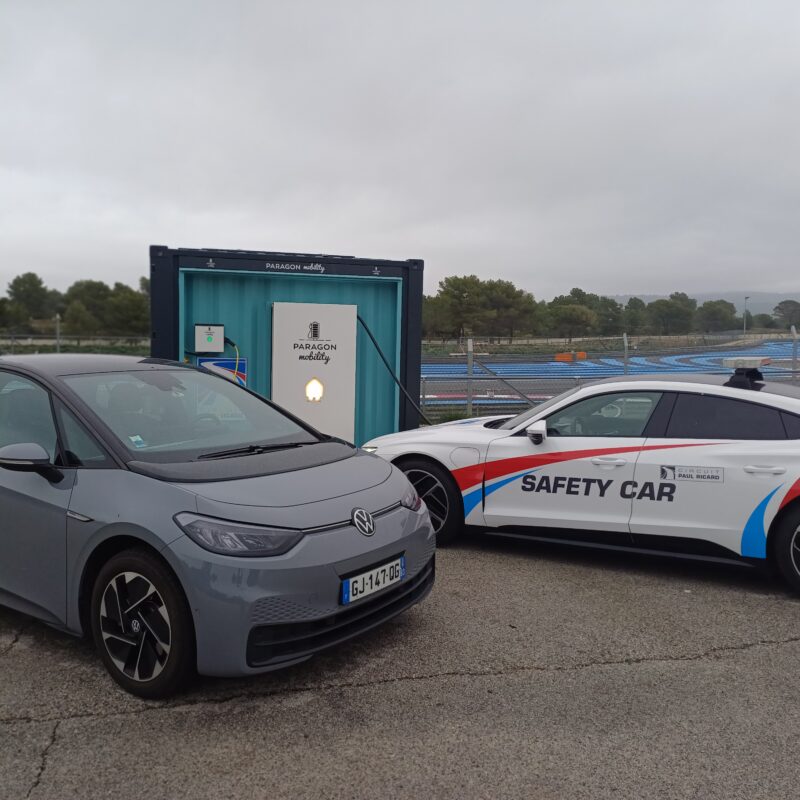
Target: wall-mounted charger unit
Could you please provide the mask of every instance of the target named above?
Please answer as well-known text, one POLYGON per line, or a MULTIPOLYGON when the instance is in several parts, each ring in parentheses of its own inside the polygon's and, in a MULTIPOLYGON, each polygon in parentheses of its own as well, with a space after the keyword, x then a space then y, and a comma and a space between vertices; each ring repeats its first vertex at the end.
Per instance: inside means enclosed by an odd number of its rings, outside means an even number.
POLYGON ((216 324, 194 324, 195 341, 195 345, 194 349, 196 353, 212 353, 216 354, 223 353, 225 348, 225 340, 224 325, 216 324))

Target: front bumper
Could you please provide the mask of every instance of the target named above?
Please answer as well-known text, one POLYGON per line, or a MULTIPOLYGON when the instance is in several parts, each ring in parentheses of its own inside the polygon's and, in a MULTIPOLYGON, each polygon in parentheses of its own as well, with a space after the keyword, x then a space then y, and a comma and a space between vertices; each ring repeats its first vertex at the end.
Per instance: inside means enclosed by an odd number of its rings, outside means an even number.
POLYGON ((343 607, 338 613, 312 622, 284 623, 254 627, 250 632, 247 645, 247 662, 250 667, 278 667, 287 662, 294 663, 376 627, 421 601, 432 589, 435 577, 435 555, 416 576, 349 607, 343 607))
POLYGON ((197 650, 197 669, 202 675, 233 676, 269 671, 304 661, 313 654, 369 630, 414 605, 428 595, 434 580, 435 538, 426 509, 416 513, 400 507, 376 517, 375 535, 367 538, 349 526, 307 534, 297 546, 282 556, 258 559, 223 556, 203 550, 185 535, 170 543, 167 554, 185 590, 194 619, 197 650), (340 604, 341 578, 401 555, 406 555, 406 577, 403 582, 345 607, 340 604))

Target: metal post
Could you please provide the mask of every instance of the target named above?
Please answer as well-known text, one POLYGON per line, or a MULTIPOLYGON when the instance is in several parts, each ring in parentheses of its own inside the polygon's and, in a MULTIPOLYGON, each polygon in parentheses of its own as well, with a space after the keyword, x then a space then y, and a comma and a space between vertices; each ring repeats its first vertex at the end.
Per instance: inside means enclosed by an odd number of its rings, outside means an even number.
POLYGON ((793 341, 792 354, 792 379, 794 383, 798 378, 798 335, 795 324, 790 327, 793 341))
POLYGON ((744 301, 743 324, 743 338, 746 337, 747 327, 747 301, 750 299, 749 296, 745 296, 744 301))
POLYGON ((473 339, 468 337, 467 342, 467 417, 470 418, 473 416, 473 339))
POLYGON ((61 316, 58 312, 55 317, 56 327, 56 352, 59 353, 61 352, 61 316))
POLYGON ((426 377, 422 375, 421 379, 420 392, 420 406, 424 414, 426 408, 426 377))
POLYGON ((623 333, 623 337, 624 357, 623 361, 624 365, 624 374, 628 374, 629 370, 628 359, 629 344, 628 343, 628 337, 627 333, 623 333))

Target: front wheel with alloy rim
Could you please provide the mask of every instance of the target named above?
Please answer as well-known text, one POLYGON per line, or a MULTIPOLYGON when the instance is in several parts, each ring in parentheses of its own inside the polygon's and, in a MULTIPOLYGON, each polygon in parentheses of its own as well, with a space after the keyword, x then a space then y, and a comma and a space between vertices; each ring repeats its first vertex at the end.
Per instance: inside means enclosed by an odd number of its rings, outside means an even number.
POLYGON ((93 638, 107 669, 118 684, 135 695, 152 699, 166 697, 183 687, 192 674, 194 662, 194 637, 191 617, 181 587, 174 576, 158 557, 143 550, 126 550, 114 556, 102 567, 95 581, 91 603, 91 615, 93 638))
POLYGON ((464 518, 462 497, 450 472, 436 463, 423 459, 407 459, 396 464, 404 473, 427 506, 436 537, 437 545, 445 545, 453 542, 463 530, 464 518))
POLYGON ((795 592, 800 593, 800 505, 788 510, 778 524, 771 552, 774 562, 783 578, 795 592))

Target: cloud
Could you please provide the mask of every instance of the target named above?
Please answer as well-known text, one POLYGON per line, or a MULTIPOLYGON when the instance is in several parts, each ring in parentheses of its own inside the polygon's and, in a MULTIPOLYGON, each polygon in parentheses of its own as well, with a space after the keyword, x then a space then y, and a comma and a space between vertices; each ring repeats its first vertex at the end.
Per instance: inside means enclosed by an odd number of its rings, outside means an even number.
POLYGON ((147 245, 268 249, 395 258, 425 258, 428 292, 444 275, 470 273, 508 278, 545 298, 577 286, 604 293, 766 289, 798 292, 800 165, 797 155, 800 6, 786 2, 587 0, 583 2, 291 2, 49 3, 0 0, 0 88, 4 122, 0 129, 0 283, 30 268, 61 289, 80 276, 134 282, 147 270, 147 245))

